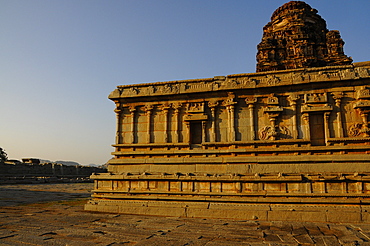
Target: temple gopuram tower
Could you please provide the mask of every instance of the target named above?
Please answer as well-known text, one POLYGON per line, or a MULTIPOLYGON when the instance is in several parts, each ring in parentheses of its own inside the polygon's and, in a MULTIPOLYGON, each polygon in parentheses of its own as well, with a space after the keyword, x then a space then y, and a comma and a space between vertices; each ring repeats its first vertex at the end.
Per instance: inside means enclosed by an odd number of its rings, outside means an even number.
POLYGON ((92 198, 85 206, 85 210, 115 213, 185 217, 242 219, 247 220, 344 222, 357 223, 370 222, 370 62, 353 63, 343 52, 344 43, 338 31, 328 31, 324 20, 306 2, 292 1, 277 9, 264 29, 262 40, 258 47, 256 73, 235 74, 210 78, 124 85, 119 86, 108 96, 116 105, 116 134, 113 157, 108 164, 108 173, 93 174, 94 184, 92 198))
POLYGON ((263 35, 261 43, 257 47, 258 51, 257 56, 257 72, 292 69, 343 65, 348 65, 352 63, 352 59, 346 56, 343 50, 344 42, 341 38, 339 31, 328 31, 326 25, 326 21, 319 16, 317 10, 312 8, 304 2, 298 1, 291 1, 278 8, 272 15, 271 20, 263 29, 263 35))

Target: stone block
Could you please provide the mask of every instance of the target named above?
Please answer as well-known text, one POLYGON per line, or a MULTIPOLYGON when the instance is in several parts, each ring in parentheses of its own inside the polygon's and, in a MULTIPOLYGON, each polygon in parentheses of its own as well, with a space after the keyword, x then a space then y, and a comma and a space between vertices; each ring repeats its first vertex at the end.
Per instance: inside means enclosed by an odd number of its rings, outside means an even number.
POLYGON ((219 209, 213 209, 211 208, 207 209, 191 208, 191 207, 187 209, 187 217, 196 218, 221 218, 228 219, 249 220, 267 220, 267 212, 265 211, 255 211, 241 210, 219 209))
POLYGON ((268 220, 271 221, 301 221, 320 222, 326 222, 326 215, 324 211, 292 211, 280 210, 276 210, 274 211, 268 211, 268 220))
POLYGON ((345 209, 339 209, 336 211, 328 211, 327 214, 327 221, 330 222, 336 223, 347 222, 358 223, 362 222, 361 217, 361 212, 359 211, 355 212, 351 211, 349 211, 344 208, 345 209))
POLYGON ((196 172, 196 165, 185 165, 187 164, 176 165, 172 164, 166 165, 161 164, 163 165, 151 165, 150 168, 149 172, 160 173, 165 173, 163 172, 170 173, 184 173, 184 174, 188 173, 192 173, 196 172))
POLYGON ((185 208, 175 207, 170 207, 172 208, 166 207, 139 207, 127 206, 121 205, 119 208, 119 213, 126 214, 148 215, 161 216, 183 217, 185 217, 185 208))

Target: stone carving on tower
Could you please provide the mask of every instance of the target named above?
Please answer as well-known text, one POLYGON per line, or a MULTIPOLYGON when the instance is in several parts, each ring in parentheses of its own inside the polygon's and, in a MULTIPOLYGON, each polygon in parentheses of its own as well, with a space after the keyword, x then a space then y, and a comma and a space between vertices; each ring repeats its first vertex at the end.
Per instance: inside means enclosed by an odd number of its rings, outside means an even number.
POLYGON ((326 26, 326 22, 321 16, 317 14, 317 10, 312 8, 307 4, 301 1, 290 1, 279 8, 274 12, 269 23, 263 29, 263 35, 262 40, 258 46, 257 59, 257 72, 289 69, 313 67, 344 65, 348 65, 352 63, 352 59, 344 54, 343 48, 344 42, 341 38, 339 31, 329 31, 326 26))

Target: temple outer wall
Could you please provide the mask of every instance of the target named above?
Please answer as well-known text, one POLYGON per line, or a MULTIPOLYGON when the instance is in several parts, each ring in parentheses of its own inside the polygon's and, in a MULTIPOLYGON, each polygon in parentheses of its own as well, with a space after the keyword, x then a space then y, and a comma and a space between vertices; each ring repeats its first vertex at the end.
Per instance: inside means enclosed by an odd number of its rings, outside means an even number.
POLYGON ((109 97, 116 103, 117 127, 114 157, 109 163, 108 174, 93 175, 95 186, 92 200, 85 206, 85 210, 117 213, 193 217, 244 219, 337 222, 369 222, 370 168, 370 131, 368 127, 370 107, 370 62, 345 66, 302 69, 223 76, 207 79, 166 82, 118 87, 109 97))

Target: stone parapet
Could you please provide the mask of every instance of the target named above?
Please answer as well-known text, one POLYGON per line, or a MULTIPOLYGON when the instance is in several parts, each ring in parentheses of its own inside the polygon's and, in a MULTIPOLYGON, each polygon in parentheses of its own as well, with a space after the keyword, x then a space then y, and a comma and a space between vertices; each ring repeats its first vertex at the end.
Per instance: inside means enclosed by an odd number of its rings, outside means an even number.
POLYGON ((369 64, 365 63, 355 63, 354 65, 334 66, 311 68, 307 68, 264 72, 229 75, 225 77, 219 76, 212 78, 177 81, 173 81, 150 83, 118 86, 109 96, 112 101, 121 98, 130 98, 150 96, 159 96, 206 92, 206 93, 237 89, 242 89, 247 90, 259 88, 267 88, 283 86, 301 86, 307 84, 312 84, 331 81, 340 81, 357 80, 365 78, 370 78, 369 64))

